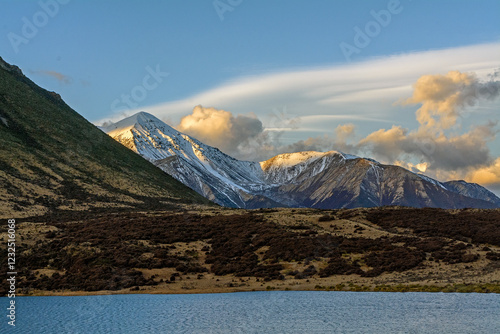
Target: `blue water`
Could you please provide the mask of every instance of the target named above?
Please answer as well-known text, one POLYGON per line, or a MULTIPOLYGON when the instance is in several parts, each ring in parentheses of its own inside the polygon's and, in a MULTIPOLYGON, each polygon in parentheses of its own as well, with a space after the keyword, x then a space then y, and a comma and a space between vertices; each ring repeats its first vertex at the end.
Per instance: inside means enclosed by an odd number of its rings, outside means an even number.
POLYGON ((411 333, 500 333, 500 294, 404 293, 309 292, 256 292, 221 294, 175 295, 129 295, 62 297, 16 297, 16 328, 7 325, 6 310, 8 298, 0 298, 0 304, 4 314, 0 328, 2 333, 210 333, 411 333))

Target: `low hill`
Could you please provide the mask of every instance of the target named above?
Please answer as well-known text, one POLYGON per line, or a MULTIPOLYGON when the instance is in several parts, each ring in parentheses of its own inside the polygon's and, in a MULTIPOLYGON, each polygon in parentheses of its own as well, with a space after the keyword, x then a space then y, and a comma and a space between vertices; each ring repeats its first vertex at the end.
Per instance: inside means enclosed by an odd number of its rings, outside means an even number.
MULTIPOLYGON (((49 295, 129 293, 204 293, 263 290, 304 290, 399 291, 500 292, 500 209, 466 209, 462 210, 422 209, 394 207, 328 210, 306 209, 283 209, 239 210, 216 207, 203 210, 103 213, 81 219, 59 217, 50 220, 40 217, 19 219, 16 224, 19 235, 27 236, 17 245, 20 295, 49 295)), ((0 235, 7 237, 7 225, 0 227, 0 235)), ((0 261, 7 262, 7 251, 0 253, 0 261)), ((0 287, 0 296, 7 293, 8 286, 0 287)))

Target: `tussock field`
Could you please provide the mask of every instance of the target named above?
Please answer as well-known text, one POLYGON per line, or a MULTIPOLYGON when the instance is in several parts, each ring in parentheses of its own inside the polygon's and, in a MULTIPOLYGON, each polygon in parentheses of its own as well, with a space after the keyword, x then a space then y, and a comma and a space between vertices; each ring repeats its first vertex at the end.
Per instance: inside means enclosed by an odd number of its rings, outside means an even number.
MULTIPOLYGON (((500 292, 500 210, 468 210, 414 209, 397 207, 339 210, 287 209, 237 210, 199 206, 185 206, 170 211, 103 213, 63 214, 27 218, 18 221, 17 262, 19 277, 18 290, 25 295, 59 295, 125 293, 195 293, 270 290, 312 290, 316 289, 366 291, 429 291, 500 292)), ((6 262, 6 251, 2 250, 2 261, 6 262)), ((1 230, 4 240, 7 233, 1 230)))

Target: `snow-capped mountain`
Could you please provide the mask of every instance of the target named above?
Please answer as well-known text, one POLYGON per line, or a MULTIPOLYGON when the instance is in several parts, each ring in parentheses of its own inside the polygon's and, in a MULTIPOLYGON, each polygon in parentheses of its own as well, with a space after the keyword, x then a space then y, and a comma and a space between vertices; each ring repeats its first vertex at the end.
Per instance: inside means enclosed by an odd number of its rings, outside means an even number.
POLYGON ((150 161, 175 178, 209 199, 221 205, 230 207, 251 208, 286 206, 298 207, 333 208, 371 207, 385 205, 399 205, 417 207, 461 208, 468 207, 487 208, 500 207, 500 199, 481 186, 460 181, 440 182, 421 174, 416 174, 401 167, 381 164, 375 161, 335 151, 325 152, 302 152, 281 154, 263 162, 253 162, 237 160, 222 152, 172 128, 151 114, 141 112, 102 129, 110 136, 150 161))
POLYGON ((265 186, 262 171, 258 162, 239 161, 225 154, 218 149, 204 144, 197 140, 172 128, 151 114, 141 112, 103 128, 106 133, 124 145, 142 156, 175 178, 209 199, 221 205, 231 207, 242 207, 246 208, 280 206, 280 204, 258 194, 252 194, 249 189, 258 190, 265 186))

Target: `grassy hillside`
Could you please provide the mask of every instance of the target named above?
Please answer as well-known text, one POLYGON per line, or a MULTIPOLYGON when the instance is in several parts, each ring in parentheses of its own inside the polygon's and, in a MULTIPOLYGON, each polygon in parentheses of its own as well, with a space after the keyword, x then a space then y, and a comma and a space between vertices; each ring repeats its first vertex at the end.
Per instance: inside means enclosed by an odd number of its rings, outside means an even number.
POLYGON ((161 208, 170 203, 208 203, 208 201, 105 134, 65 104, 58 94, 44 90, 25 77, 19 69, 6 63, 0 57, 0 197, 1 217, 7 218, 36 215, 58 210, 83 210, 103 208, 161 208))

